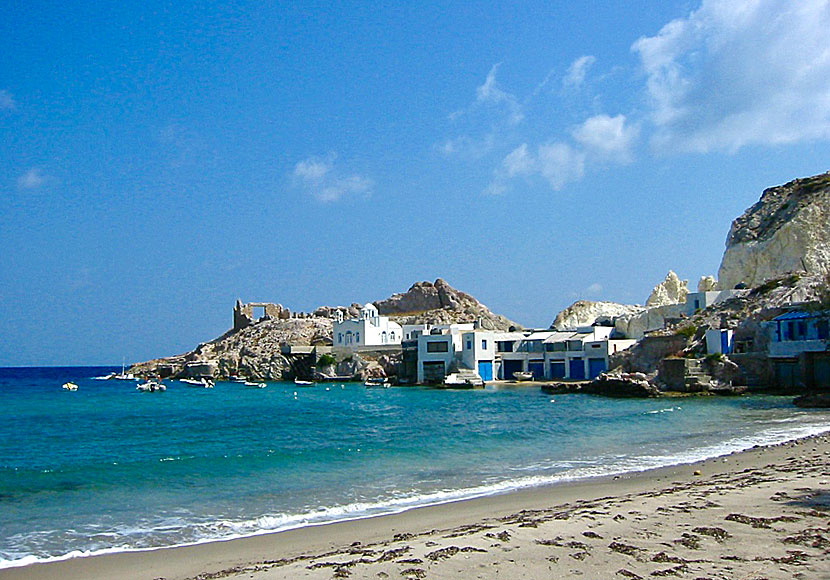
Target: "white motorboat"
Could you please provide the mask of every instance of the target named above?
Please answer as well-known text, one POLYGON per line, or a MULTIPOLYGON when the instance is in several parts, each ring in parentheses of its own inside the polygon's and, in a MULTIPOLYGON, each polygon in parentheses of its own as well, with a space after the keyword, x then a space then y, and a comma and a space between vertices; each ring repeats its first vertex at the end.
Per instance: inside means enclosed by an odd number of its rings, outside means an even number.
POLYGON ((522 371, 518 371, 513 373, 514 379, 517 381, 531 381, 534 377, 532 372, 522 371))
POLYGON ((136 389, 140 392, 162 392, 166 391, 166 385, 158 381, 151 380, 144 383, 137 385, 136 389))
POLYGON ((64 390, 71 391, 77 391, 78 389, 78 385, 72 382, 67 382, 62 385, 62 389, 64 390))
POLYGON ((127 380, 132 381, 137 379, 133 373, 127 373, 125 367, 125 363, 122 359, 122 369, 121 373, 115 374, 112 377, 113 379, 118 380, 127 380))
POLYGON ((178 379, 183 383, 194 386, 198 387, 207 388, 213 388, 214 384, 212 380, 204 378, 198 379, 194 379, 187 378, 183 379, 178 379))
POLYGON ((300 386, 311 386, 315 384, 314 382, 297 379, 295 379, 293 384, 300 386))
POLYGON ((381 378, 369 378, 364 382, 364 386, 368 388, 389 388, 390 385, 388 380, 385 376, 381 378))
POLYGON ((245 381, 243 385, 247 386, 259 388, 266 388, 266 383, 264 382, 245 381))

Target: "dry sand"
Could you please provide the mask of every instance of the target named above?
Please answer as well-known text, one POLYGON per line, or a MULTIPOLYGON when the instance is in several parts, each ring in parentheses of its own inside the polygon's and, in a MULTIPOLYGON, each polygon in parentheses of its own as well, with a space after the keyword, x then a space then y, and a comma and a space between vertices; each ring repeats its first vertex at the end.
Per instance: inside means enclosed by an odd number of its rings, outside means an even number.
POLYGON ((413 510, 406 513, 195 546, 76 559, 0 571, 0 579, 59 580, 133 579, 184 579, 373 578, 521 578, 525 580, 580 577, 588 579, 625 579, 669 577, 696 579, 830 579, 830 434, 774 446, 758 448, 708 461, 616 477, 565 484, 413 510))

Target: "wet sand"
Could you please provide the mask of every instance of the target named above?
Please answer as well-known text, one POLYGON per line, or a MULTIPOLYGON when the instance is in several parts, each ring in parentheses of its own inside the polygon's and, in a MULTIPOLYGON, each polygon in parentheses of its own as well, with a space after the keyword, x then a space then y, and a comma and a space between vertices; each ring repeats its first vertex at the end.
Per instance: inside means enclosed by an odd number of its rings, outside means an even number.
POLYGON ((611 579, 672 577, 696 579, 830 579, 830 435, 821 435, 789 443, 758 448, 699 463, 545 487, 412 510, 405 513, 194 546, 99 556, 0 570, 0 579, 48 580, 145 579, 240 579, 268 580, 286 578, 522 578, 526 580, 577 577, 611 579))

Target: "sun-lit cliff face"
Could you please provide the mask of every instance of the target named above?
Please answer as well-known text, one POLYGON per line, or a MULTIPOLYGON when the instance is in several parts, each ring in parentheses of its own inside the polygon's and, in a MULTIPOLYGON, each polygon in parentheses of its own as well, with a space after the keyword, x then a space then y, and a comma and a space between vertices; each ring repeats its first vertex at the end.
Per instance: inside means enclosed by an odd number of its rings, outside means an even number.
POLYGON ((726 248, 719 271, 719 287, 727 290, 741 283, 749 287, 758 286, 767 280, 780 277, 790 272, 797 272, 809 274, 823 274, 830 271, 830 172, 797 180, 765 190, 759 201, 733 222, 726 243, 726 248))

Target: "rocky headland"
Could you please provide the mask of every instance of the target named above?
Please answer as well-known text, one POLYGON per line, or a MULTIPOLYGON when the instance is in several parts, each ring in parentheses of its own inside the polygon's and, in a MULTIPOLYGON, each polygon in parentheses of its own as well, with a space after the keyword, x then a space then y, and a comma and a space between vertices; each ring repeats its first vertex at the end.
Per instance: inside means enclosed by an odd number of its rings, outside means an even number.
MULTIPOLYGON (((253 379, 276 380, 313 377, 318 370, 304 353, 296 354, 297 347, 328 346, 332 344, 332 325, 338 310, 348 317, 357 315, 362 305, 356 302, 348 306, 322 306, 309 313, 293 313, 279 304, 269 305, 264 316, 257 320, 240 313, 238 303, 235 318, 235 327, 216 339, 201 344, 188 353, 135 364, 130 371, 142 376, 155 375, 173 378, 211 376, 217 378, 240 376, 253 379)), ((506 330, 520 325, 492 311, 469 294, 458 290, 439 277, 435 282, 416 282, 408 291, 374 302, 380 313, 401 324, 445 324, 477 321, 483 329, 506 330)), ((393 375, 400 358, 386 354, 377 356, 356 354, 325 369, 327 376, 363 378, 393 375)))

